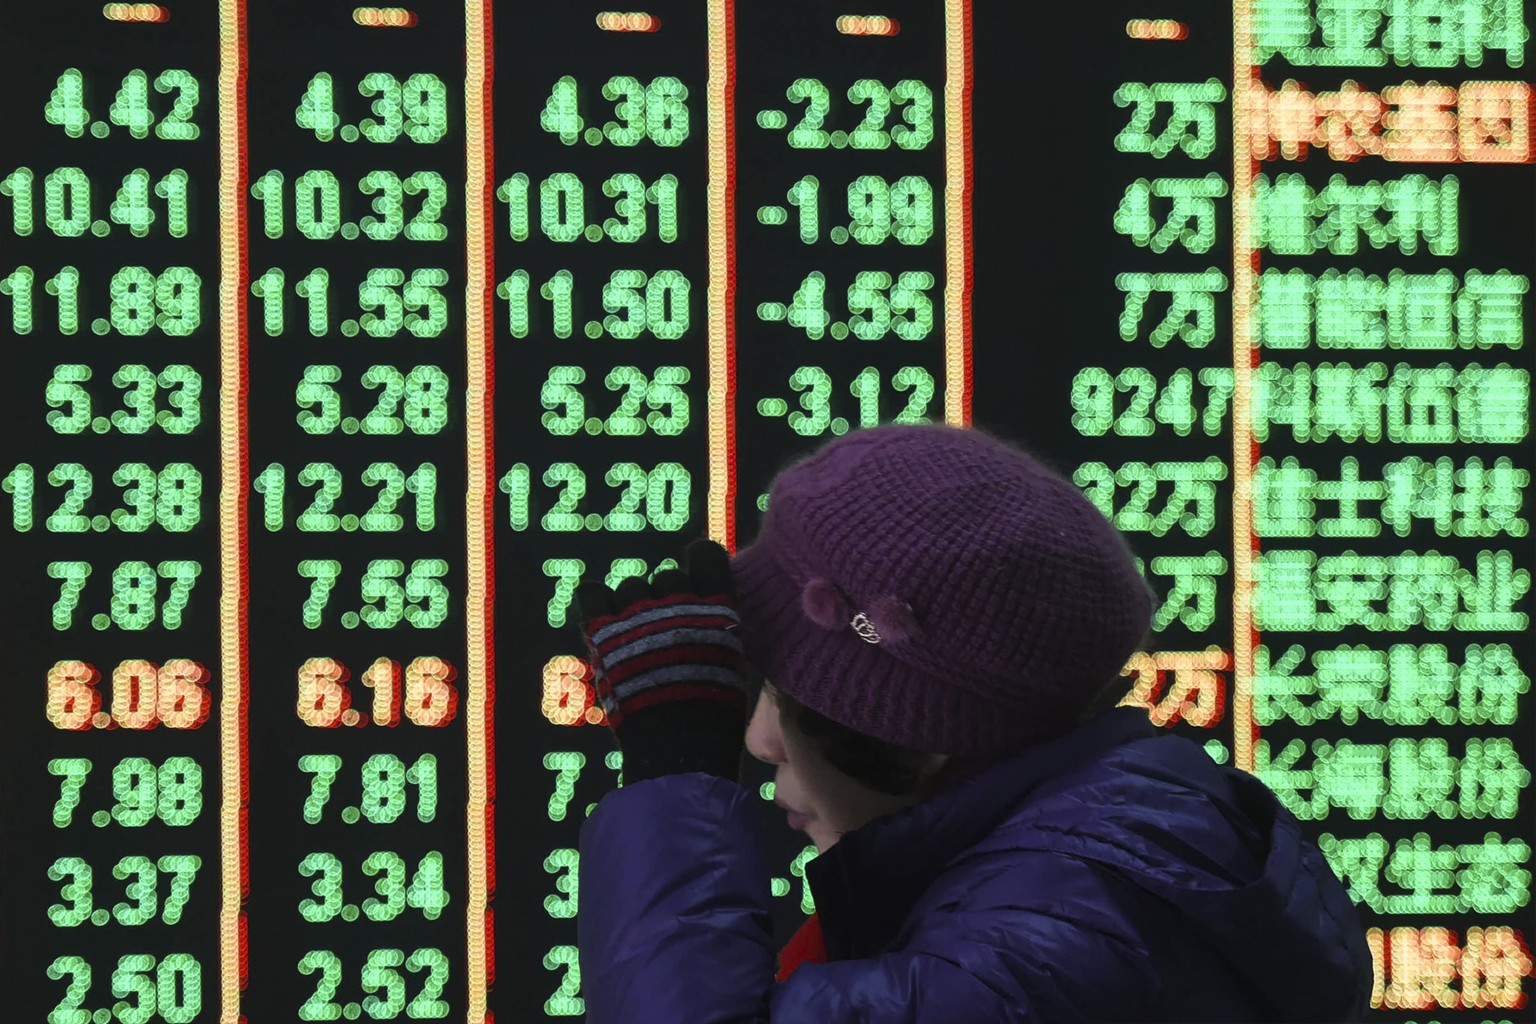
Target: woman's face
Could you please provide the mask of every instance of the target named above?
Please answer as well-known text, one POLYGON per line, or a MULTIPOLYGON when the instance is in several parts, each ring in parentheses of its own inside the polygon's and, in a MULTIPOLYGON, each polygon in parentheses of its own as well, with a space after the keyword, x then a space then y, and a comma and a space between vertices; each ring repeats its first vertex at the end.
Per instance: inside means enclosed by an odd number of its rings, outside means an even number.
MULTIPOLYGON (((791 825, 805 831, 821 854, 835 844, 841 836, 883 816, 920 802, 925 795, 895 796, 871 790, 829 764, 820 755, 812 742, 781 714, 775 688, 766 680, 746 733, 747 750, 760 761, 778 766, 775 776, 775 803, 805 820, 791 819, 791 825)), ((927 770, 930 774, 947 760, 946 755, 933 755, 927 770)))

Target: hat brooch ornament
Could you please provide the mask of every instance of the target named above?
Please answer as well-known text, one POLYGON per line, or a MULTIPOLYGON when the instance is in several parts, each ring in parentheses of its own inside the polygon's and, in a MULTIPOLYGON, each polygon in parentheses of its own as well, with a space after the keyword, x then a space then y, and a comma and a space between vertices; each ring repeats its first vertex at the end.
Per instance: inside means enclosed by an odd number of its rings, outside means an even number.
POLYGON ((883 595, 876 598, 863 610, 855 610, 837 585, 825 577, 813 577, 804 586, 801 593, 802 610, 810 620, 827 630, 850 629, 864 642, 876 645, 899 645, 917 637, 920 629, 910 604, 892 595, 883 595))

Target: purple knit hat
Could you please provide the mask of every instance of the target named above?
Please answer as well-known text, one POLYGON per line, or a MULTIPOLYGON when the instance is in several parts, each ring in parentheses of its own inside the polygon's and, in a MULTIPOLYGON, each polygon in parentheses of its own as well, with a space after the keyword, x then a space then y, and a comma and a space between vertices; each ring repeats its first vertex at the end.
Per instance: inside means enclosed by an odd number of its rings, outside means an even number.
POLYGON ((759 536, 733 560, 742 620, 740 631, 749 660, 782 691, 833 721, 870 736, 925 752, 971 757, 999 756, 1068 732, 1096 693, 1119 671, 1149 628, 1153 598, 1123 539, 1077 488, 1020 450, 973 428, 889 425, 854 432, 832 441, 775 478, 759 536))

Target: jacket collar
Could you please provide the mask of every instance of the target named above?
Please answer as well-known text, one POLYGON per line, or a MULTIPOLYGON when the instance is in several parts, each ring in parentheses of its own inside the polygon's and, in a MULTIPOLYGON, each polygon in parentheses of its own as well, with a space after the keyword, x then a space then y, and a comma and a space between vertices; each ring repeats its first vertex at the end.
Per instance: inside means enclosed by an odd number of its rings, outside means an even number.
POLYGON ((1120 744, 1159 735, 1142 707, 1118 707, 1099 715, 1069 733, 983 769, 922 803, 879 818, 845 835, 831 849, 807 863, 806 874, 815 900, 829 960, 853 959, 879 954, 895 939, 901 925, 919 897, 952 859, 982 840, 1043 781, 1094 760, 1120 744))

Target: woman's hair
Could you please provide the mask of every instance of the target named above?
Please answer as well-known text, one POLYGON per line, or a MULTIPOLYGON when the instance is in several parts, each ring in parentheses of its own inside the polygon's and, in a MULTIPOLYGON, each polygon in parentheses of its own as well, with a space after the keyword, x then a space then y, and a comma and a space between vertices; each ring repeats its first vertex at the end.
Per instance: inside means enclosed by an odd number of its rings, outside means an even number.
MULTIPOLYGON (((921 769, 929 754, 863 734, 840 724, 807 707, 780 690, 774 695, 782 716, 814 743, 823 758, 832 766, 872 791, 897 796, 909 796, 918 793, 926 784, 921 769)), ((925 780, 931 786, 941 788, 958 778, 985 766, 990 760, 950 757, 938 772, 925 780)))
MULTIPOLYGON (((912 796, 926 785, 921 766, 930 755, 918 750, 887 742, 844 726, 802 704, 781 690, 775 689, 775 698, 782 716, 815 744, 823 758, 832 766, 873 791, 896 796, 912 796)), ((926 782, 935 792, 1003 758, 1007 754, 984 758, 964 758, 952 756, 926 782)), ((1124 677, 1117 676, 1098 691, 1078 719, 1078 725, 1114 707, 1125 694, 1128 682, 1124 677)))

